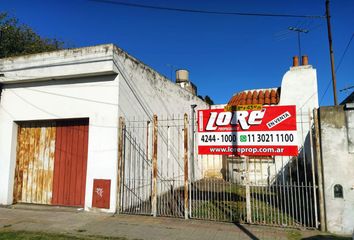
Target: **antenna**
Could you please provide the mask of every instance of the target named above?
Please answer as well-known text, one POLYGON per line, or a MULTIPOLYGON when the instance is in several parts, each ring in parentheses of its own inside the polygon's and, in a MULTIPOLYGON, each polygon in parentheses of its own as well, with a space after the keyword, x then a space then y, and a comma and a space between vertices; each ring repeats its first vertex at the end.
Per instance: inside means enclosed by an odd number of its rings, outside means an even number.
POLYGON ((170 78, 172 82, 173 80, 173 70, 177 69, 177 66, 176 66, 172 64, 166 64, 166 66, 170 68, 170 78))
POLYGON ((310 31, 306 29, 303 29, 295 27, 290 27, 288 28, 290 31, 294 31, 297 32, 298 40, 299 56, 300 65, 304 64, 302 62, 301 47, 300 33, 307 33, 310 31))

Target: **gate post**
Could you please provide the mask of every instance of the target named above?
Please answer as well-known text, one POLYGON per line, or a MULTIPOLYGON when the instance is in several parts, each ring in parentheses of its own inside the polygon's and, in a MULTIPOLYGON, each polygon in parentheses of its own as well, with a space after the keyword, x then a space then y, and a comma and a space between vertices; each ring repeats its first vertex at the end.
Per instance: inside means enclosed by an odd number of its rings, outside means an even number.
POLYGON ((117 185, 116 204, 116 213, 119 214, 121 210, 121 191, 123 170, 122 168, 123 164, 123 143, 124 125, 124 121, 123 117, 120 117, 119 119, 118 132, 118 153, 117 172, 117 185))
POLYGON ((152 208, 152 214, 155 218, 157 215, 157 141, 158 135, 157 137, 158 131, 158 122, 157 115, 154 115, 153 118, 153 144, 152 155, 153 153, 152 160, 152 202, 151 200, 152 208))
POLYGON ((188 219, 189 210, 188 191, 188 115, 186 114, 184 114, 184 211, 185 219, 188 219))
POLYGON ((312 179, 313 193, 314 212, 315 214, 315 226, 317 230, 318 228, 318 219, 317 200, 317 191, 316 187, 317 187, 316 183, 315 168, 315 164, 313 146, 313 140, 312 121, 313 119, 311 115, 311 110, 309 107, 308 111, 309 117, 309 136, 310 142, 311 160, 312 179))
POLYGON ((315 108, 313 111, 314 118, 315 132, 315 144, 317 169, 318 185, 319 201, 320 221, 320 230, 322 231, 326 231, 325 211, 324 200, 323 178, 322 163, 321 155, 320 140, 320 133, 319 122, 318 109, 315 108))
POLYGON ((247 223, 251 223, 252 222, 251 211, 251 199, 250 186, 249 169, 249 158, 250 157, 246 156, 246 190, 246 221, 247 223))

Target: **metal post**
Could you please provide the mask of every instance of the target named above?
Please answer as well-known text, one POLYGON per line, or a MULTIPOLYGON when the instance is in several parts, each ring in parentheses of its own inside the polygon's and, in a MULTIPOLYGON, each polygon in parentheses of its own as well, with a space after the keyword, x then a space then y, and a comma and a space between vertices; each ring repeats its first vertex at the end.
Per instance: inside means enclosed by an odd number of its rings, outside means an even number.
POLYGON ((186 114, 184 114, 184 211, 185 219, 188 219, 189 210, 189 206, 188 195, 189 194, 188 189, 188 115, 186 114))
POLYGON ((146 160, 149 160, 149 136, 150 138, 149 133, 150 121, 147 121, 146 124, 146 160))
POLYGON ((122 117, 119 118, 118 135, 118 152, 117 171, 117 186, 116 205, 116 213, 120 214, 121 208, 120 210, 121 204, 121 194, 122 178, 122 174, 123 168, 122 170, 123 154, 123 143, 124 125, 124 121, 122 117))
POLYGON ((315 226, 317 230, 318 228, 318 219, 317 202, 316 187, 315 168, 314 158, 313 145, 313 141, 312 122, 311 111, 309 108, 308 112, 309 116, 309 129, 310 133, 309 134, 311 155, 312 174, 312 181, 313 193, 314 197, 313 200, 314 204, 315 220, 315 226))
POLYGON ((301 47, 301 46, 300 31, 297 32, 298 34, 297 33, 298 37, 298 41, 299 55, 300 65, 304 64, 302 62, 301 47))
POLYGON ((331 65, 332 81, 333 89, 334 105, 338 105, 337 99, 336 80, 336 76, 334 64, 334 54, 333 49, 331 28, 330 19, 329 4, 329 0, 326 0, 326 14, 327 24, 328 36, 330 55, 331 65))
POLYGON ((246 211, 247 223, 251 223, 252 222, 251 211, 251 201, 250 186, 249 169, 249 157, 247 156, 245 160, 246 162, 246 211))
POLYGON ((190 152, 190 158, 191 176, 191 181, 194 182, 195 178, 195 162, 194 155, 195 137, 195 128, 194 130, 195 124, 195 109, 197 106, 198 105, 195 104, 191 105, 191 135, 190 152))
POLYGON ((195 160, 194 156, 195 138, 195 109, 197 106, 198 105, 194 104, 192 105, 191 106, 191 133, 190 152, 190 160, 191 174, 190 179, 191 177, 191 183, 189 187, 189 202, 190 218, 192 218, 192 189, 195 187, 193 186, 195 179, 195 160))
POLYGON ((323 180, 322 161, 321 157, 320 140, 320 131, 319 122, 318 109, 314 109, 314 115, 315 135, 316 157, 317 169, 317 173, 319 200, 320 220, 320 227, 321 231, 326 231, 325 211, 325 207, 324 200, 325 202, 324 195, 323 180))
POLYGON ((152 166, 152 203, 151 201, 152 207, 152 214, 155 218, 157 215, 157 153, 158 127, 158 120, 156 115, 154 115, 153 118, 153 147, 152 166))

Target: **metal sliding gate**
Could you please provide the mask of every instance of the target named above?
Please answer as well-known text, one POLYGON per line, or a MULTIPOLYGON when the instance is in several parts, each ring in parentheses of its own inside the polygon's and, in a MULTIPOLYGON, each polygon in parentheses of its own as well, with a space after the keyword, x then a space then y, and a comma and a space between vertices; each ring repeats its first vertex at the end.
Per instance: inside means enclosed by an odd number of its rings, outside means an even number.
POLYGON ((155 116, 151 119, 135 119, 127 121, 121 120, 120 143, 119 153, 120 159, 118 165, 119 171, 118 182, 119 186, 118 197, 118 208, 120 213, 191 218, 209 220, 292 227, 318 228, 317 194, 316 175, 312 146, 312 127, 311 118, 301 116, 300 121, 302 135, 300 139, 305 139, 297 157, 266 156, 262 157, 245 157, 197 154, 197 145, 192 140, 193 129, 197 129, 187 115, 182 116, 178 115, 165 118, 155 116))

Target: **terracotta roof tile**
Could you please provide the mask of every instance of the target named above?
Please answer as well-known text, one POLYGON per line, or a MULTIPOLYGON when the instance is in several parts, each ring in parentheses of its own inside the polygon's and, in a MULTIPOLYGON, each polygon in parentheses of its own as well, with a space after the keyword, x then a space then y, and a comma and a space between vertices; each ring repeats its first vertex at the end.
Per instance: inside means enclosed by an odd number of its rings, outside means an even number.
POLYGON ((258 104, 264 104, 265 102, 264 96, 265 96, 263 91, 259 91, 258 98, 258 104))
POLYGON ((277 88, 273 89, 266 89, 250 90, 241 92, 236 94, 229 100, 228 104, 229 106, 233 106, 249 104, 253 104, 272 105, 276 105, 279 103, 280 99, 280 88, 277 88))

